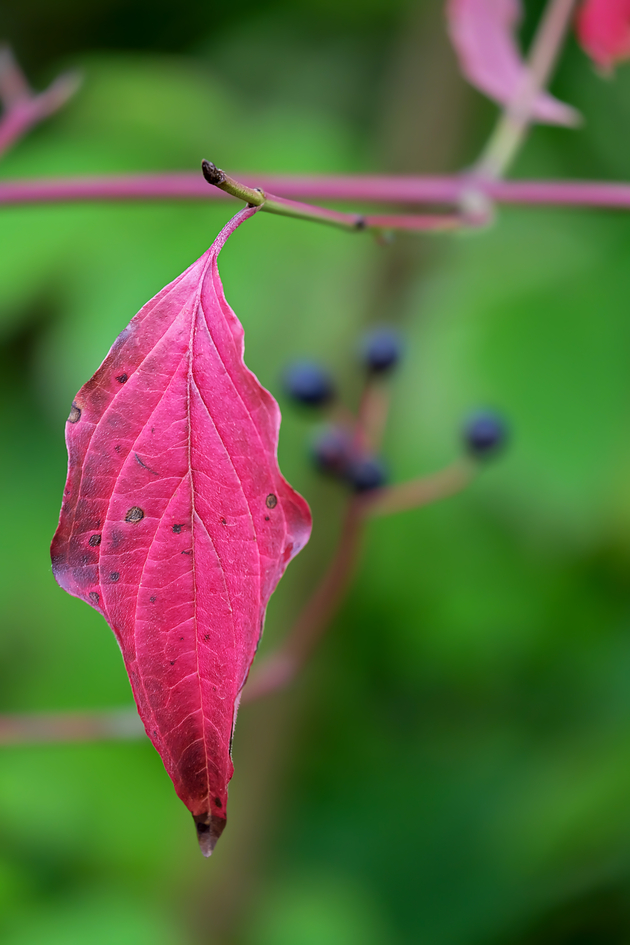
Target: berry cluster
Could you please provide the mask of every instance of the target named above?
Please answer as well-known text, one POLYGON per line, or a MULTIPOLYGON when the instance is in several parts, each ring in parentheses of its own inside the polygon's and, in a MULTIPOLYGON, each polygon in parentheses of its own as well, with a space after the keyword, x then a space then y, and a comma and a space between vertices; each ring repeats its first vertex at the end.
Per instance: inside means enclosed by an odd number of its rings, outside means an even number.
MULTIPOLYGON (((312 448, 313 461, 319 470, 347 482, 357 492, 365 492, 384 486, 387 476, 383 462, 358 444, 352 430, 339 425, 330 424, 318 432, 313 441, 312 448)), ((307 407, 322 407, 332 402, 336 394, 334 384, 328 371, 316 362, 304 360, 292 363, 284 372, 284 387, 286 392, 294 401, 307 407)), ((360 346, 360 358, 362 366, 368 376, 385 375, 399 363, 402 353, 402 342, 399 333, 389 328, 378 328, 365 335, 360 346)))
MULTIPOLYGON (((381 459, 359 446, 354 432, 346 427, 331 423, 322 428, 312 440, 312 458, 317 468, 322 472, 345 481, 358 493, 381 488, 387 481, 386 468, 381 459)), ((284 390, 293 401, 309 408, 323 407, 332 403, 336 396, 335 384, 329 372, 317 362, 302 359, 289 365, 284 374, 284 390)), ((480 410, 470 415, 465 421, 462 431, 463 444, 467 453, 477 459, 485 459, 498 452, 505 443, 507 436, 507 427, 501 416, 489 410, 480 410)), ((401 336, 392 328, 379 328, 366 333, 359 347, 361 364, 368 378, 386 375, 399 364, 403 349, 401 336)))
POLYGON ((319 431, 312 443, 312 454, 315 465, 322 472, 345 481, 357 492, 365 492, 381 487, 386 483, 387 477, 384 465, 379 458, 366 451, 356 444, 351 430, 332 424, 319 431))

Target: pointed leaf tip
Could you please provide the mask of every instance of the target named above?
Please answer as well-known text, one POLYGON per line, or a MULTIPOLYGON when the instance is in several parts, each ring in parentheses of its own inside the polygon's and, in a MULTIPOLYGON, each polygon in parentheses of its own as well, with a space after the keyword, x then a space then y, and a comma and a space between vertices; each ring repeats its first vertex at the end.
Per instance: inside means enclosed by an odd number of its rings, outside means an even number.
POLYGON ((87 602, 107 619, 119 643, 142 721, 181 798, 198 822, 201 851, 208 857, 225 825, 227 786, 233 772, 230 747, 238 701, 260 639, 267 603, 288 562, 308 541, 311 524, 309 507, 280 474, 276 456, 280 414, 277 403, 243 363, 243 328, 224 297, 216 259, 228 236, 257 209, 244 208, 225 226, 209 250, 141 309, 117 340, 103 364, 77 395, 65 429, 70 461, 60 520, 51 550, 55 578, 65 590, 87 602))
POLYGON ((207 858, 211 856, 215 848, 217 842, 226 826, 226 819, 213 815, 205 815, 194 816, 199 846, 202 854, 207 858))

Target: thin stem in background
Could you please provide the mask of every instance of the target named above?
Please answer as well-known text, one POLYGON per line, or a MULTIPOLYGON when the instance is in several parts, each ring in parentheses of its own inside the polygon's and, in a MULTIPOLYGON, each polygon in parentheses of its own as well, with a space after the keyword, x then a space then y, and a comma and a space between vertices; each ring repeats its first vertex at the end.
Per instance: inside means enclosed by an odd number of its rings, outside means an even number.
POLYGON ((389 386, 383 378, 371 376, 365 385, 359 406, 358 420, 355 428, 354 443, 359 450, 375 454, 379 452, 387 423, 390 403, 390 395, 389 386))
POLYGON ((81 83, 80 75, 75 72, 65 73, 57 78, 44 92, 37 94, 33 92, 10 47, 3 45, 0 49, 0 100, 3 106, 3 113, 0 119, 0 156, 19 140, 34 126, 61 108, 76 91, 81 83))
POLYGON ((99 740, 132 740, 145 736, 144 727, 135 708, 87 712, 43 713, 27 713, 7 715, 0 715, 0 745, 6 746, 28 744, 40 744, 66 742, 87 742, 99 740))
POLYGON ((345 595, 355 571, 364 527, 364 520, 358 499, 353 498, 348 501, 337 549, 320 583, 308 601, 290 630, 285 641, 276 652, 261 662, 244 688, 242 702, 247 703, 284 688, 291 683, 305 664, 328 627, 345 595))
POLYGON ((380 517, 424 506, 438 500, 456 494, 470 484, 477 470, 477 465, 468 460, 461 459, 444 469, 430 476, 422 477, 391 487, 385 487, 365 497, 362 510, 365 517, 380 517))
MULTIPOLYGON (((366 496, 354 496, 347 500, 340 536, 336 550, 320 583, 298 616, 279 649, 255 668, 243 691, 243 702, 250 702, 288 686, 300 672, 330 625, 334 616, 345 597, 357 567, 366 520, 366 496)), ((360 451, 379 452, 389 413, 389 393, 387 383, 381 378, 367 375, 357 417, 354 424, 354 447, 360 451)))
POLYGON ((542 17, 531 48, 524 79, 517 94, 503 112, 475 170, 480 176, 494 178, 503 176, 514 159, 526 136, 531 120, 533 108, 538 94, 546 87, 563 44, 575 5, 575 0, 549 0, 542 17))
POLYGON ((423 506, 461 491, 471 482, 477 467, 470 461, 461 460, 435 474, 395 486, 382 488, 366 495, 351 498, 348 503, 337 549, 322 580, 300 614, 278 650, 259 664, 243 691, 243 703, 250 702, 282 689, 291 684, 304 666, 326 631, 344 598, 356 569, 365 525, 368 518, 390 514, 423 506))

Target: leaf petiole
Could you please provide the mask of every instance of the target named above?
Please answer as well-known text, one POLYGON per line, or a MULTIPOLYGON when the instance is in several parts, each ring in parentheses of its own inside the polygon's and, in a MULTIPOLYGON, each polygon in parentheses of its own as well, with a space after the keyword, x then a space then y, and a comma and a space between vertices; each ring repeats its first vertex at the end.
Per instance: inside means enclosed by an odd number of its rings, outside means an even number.
POLYGON ((266 212, 329 224, 349 230, 362 230, 366 228, 366 221, 362 215, 350 214, 310 205, 282 198, 266 193, 261 188, 251 188, 230 177, 208 160, 202 160, 202 170, 205 180, 225 192, 254 206, 258 206, 266 212))
POLYGON ((430 215, 390 215, 364 216, 360 214, 351 214, 299 202, 271 194, 259 188, 252 188, 230 177, 208 160, 202 160, 202 171, 206 181, 226 193, 270 213, 336 226, 348 231, 370 231, 377 234, 394 230, 424 232, 452 231, 470 223, 464 216, 452 214, 430 215))

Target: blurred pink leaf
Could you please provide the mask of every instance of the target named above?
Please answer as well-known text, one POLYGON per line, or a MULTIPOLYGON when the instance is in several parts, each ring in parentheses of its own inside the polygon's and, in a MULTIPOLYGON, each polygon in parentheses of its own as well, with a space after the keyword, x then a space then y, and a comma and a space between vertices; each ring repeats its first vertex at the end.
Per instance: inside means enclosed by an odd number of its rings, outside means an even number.
POLYGON ((308 542, 311 522, 308 506, 280 474, 276 456, 280 413, 277 403, 243 363, 243 328, 225 300, 216 260, 228 236, 257 209, 245 207, 225 227, 209 250, 140 310, 114 344, 103 364, 77 395, 67 422, 68 474, 59 525, 51 549, 54 576, 62 588, 93 606, 109 622, 119 643, 142 720, 173 781, 178 794, 195 818, 202 852, 209 856, 225 825, 228 782, 233 774, 230 746, 238 702, 260 639, 267 602, 290 559, 308 542))
MULTIPOLYGON (((521 13, 519 0, 447 0, 447 17, 450 36, 457 53, 461 70, 470 83, 496 102, 504 106, 513 101, 526 77, 526 67, 515 37, 521 13)), ((580 122, 577 110, 542 91, 536 99, 532 111, 532 118, 539 122, 572 126, 580 122)))
POLYGON ((607 71, 611 70, 615 63, 630 57, 630 0, 586 0, 579 10, 576 23, 578 38, 583 48, 598 66, 607 71))

